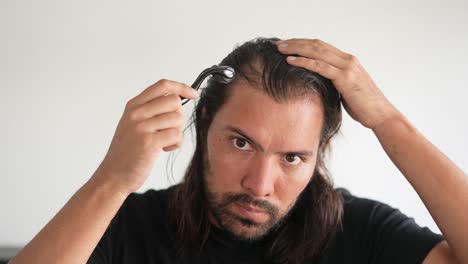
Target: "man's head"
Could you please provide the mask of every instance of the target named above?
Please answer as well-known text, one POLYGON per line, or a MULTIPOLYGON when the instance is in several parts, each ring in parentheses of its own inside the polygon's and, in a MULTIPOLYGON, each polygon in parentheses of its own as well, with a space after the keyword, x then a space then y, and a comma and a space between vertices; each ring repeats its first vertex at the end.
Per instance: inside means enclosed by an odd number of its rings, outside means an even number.
POLYGON ((311 94, 278 102, 267 94, 262 88, 241 80, 229 88, 231 90, 229 97, 213 118, 207 134, 207 147, 205 155, 205 190, 208 195, 212 218, 211 221, 241 239, 255 239, 264 235, 284 217, 291 208, 312 177, 315 168, 323 117, 323 107, 318 96, 311 94))
MULTIPOLYGON (((183 240, 206 240, 211 223, 242 239, 255 240, 274 230, 280 239, 287 240, 298 232, 303 232, 308 244, 313 236, 316 244, 322 245, 325 237, 338 222, 340 214, 340 204, 328 178, 323 160, 330 138, 338 131, 341 121, 340 97, 330 81, 315 73, 287 64, 284 55, 278 52, 275 43, 278 39, 267 39, 259 38, 239 46, 219 64, 233 67, 237 74, 230 84, 219 83, 211 78, 202 93, 194 114, 194 120, 197 136, 195 153, 182 184, 176 193, 174 206, 179 222, 179 234, 183 240), (188 219, 187 211, 191 212, 192 219, 188 219)), ((293 248, 294 241, 277 241, 272 243, 270 255, 285 248, 293 248)), ((293 257, 304 257, 308 254, 302 250, 293 257)))

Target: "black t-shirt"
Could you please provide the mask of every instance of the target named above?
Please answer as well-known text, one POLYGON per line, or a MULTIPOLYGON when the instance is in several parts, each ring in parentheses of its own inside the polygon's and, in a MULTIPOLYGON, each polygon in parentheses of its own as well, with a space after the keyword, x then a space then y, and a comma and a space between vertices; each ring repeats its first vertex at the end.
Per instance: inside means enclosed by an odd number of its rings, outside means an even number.
MULTIPOLYGON (((201 255, 185 255, 181 257, 177 255, 178 249, 175 237, 175 227, 168 222, 168 194, 174 187, 164 190, 149 190, 143 193, 133 193, 126 200, 112 221, 87 263, 93 264, 148 263, 162 264, 174 263, 265 263, 264 255, 265 241, 245 242, 237 240, 221 230, 214 227, 201 255)), ((338 189, 344 200, 343 228, 334 234, 330 243, 317 262, 305 261, 304 263, 421 263, 432 248, 445 238, 417 225, 412 218, 408 218, 398 210, 379 202, 354 196, 344 189, 338 189)))

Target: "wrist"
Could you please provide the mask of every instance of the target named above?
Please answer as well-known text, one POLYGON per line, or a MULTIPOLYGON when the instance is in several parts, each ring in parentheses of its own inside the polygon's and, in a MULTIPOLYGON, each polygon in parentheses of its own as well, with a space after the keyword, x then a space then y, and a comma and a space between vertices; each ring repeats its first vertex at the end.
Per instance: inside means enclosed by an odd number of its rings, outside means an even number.
POLYGON ((390 115, 375 125, 372 129, 372 130, 376 135, 380 135, 384 133, 392 127, 397 126, 399 126, 407 124, 407 120, 405 116, 399 112, 397 110, 396 112, 390 115))
POLYGON ((125 200, 132 192, 127 190, 123 188, 118 184, 111 181, 112 177, 105 172, 98 169, 89 180, 87 183, 88 184, 94 189, 102 193, 105 193, 109 195, 115 196, 119 196, 119 197, 124 199, 125 200))
POLYGON ((387 124, 398 120, 404 120, 404 116, 392 105, 387 106, 389 107, 382 108, 380 109, 379 118, 375 120, 373 124, 369 128, 375 132, 387 124))

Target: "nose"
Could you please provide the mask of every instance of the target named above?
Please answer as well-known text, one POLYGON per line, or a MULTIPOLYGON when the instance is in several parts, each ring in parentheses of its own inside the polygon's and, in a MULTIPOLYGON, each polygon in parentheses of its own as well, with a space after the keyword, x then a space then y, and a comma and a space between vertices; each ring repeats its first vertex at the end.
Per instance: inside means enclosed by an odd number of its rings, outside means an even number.
POLYGON ((274 159, 262 156, 252 158, 249 168, 246 173, 242 180, 241 184, 243 188, 247 189, 252 196, 257 197, 267 197, 272 195, 274 191, 275 183, 276 178, 275 173, 277 173, 274 162, 274 159))

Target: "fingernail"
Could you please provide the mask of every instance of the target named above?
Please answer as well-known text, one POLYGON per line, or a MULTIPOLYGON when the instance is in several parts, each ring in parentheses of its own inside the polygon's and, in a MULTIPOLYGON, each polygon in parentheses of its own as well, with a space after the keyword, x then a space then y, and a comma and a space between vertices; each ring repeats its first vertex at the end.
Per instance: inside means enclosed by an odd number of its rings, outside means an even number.
POLYGON ((296 57, 292 56, 288 56, 287 59, 287 60, 292 61, 296 60, 296 57))
POLYGON ((192 92, 194 96, 199 97, 200 96, 200 92, 198 90, 192 89, 192 92))

